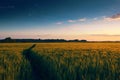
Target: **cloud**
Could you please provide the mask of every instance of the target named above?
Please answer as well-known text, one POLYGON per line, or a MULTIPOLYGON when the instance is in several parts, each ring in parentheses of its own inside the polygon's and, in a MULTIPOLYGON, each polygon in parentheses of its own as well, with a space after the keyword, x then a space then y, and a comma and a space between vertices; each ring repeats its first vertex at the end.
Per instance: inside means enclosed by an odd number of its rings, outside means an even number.
POLYGON ((68 22, 72 23, 73 22, 77 22, 74 20, 68 20, 68 22))
POLYGON ((82 22, 83 22, 87 20, 86 18, 80 18, 82 19, 74 20, 68 20, 68 22, 72 23, 75 22, 79 22, 77 21, 82 22))
POLYGON ((97 20, 99 18, 96 17, 94 18, 93 19, 93 20, 97 20))
POLYGON ((120 19, 120 13, 117 14, 110 17, 113 19, 120 19))
MULTIPOLYGON (((70 19, 66 21, 70 23, 80 22, 84 22, 88 19, 84 18, 80 18, 82 19, 76 19, 74 20, 70 19)), ((55 24, 59 24, 59 25, 64 23, 62 22, 58 22, 55 24)))
POLYGON ((57 25, 63 24, 63 22, 58 22, 55 24, 59 24, 57 25))
POLYGON ((77 21, 83 22, 86 21, 86 18, 82 18, 77 21))
POLYGON ((119 21, 120 19, 120 13, 113 15, 110 17, 104 17, 104 20, 111 21, 119 21))
POLYGON ((109 36, 113 37, 111 36, 116 36, 120 37, 120 35, 118 34, 111 35, 107 34, 89 34, 92 36, 102 36, 111 37, 109 36))

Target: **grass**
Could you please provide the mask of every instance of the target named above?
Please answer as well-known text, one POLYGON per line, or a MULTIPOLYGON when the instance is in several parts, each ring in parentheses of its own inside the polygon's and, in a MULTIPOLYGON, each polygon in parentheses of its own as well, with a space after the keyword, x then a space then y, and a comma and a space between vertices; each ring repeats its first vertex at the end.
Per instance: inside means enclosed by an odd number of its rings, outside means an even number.
POLYGON ((0 80, 119 80, 120 78, 120 48, 119 50, 120 43, 37 43, 37 44, 34 49, 29 49, 29 48, 32 44, 33 43, 29 43, 23 44, 18 43, 14 44, 4 44, 0 45, 0 80))

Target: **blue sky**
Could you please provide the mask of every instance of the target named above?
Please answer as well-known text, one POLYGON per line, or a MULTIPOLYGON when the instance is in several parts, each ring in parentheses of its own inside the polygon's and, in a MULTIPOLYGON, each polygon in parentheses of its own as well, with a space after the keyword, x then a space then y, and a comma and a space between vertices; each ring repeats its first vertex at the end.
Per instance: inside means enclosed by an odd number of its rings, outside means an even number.
POLYGON ((74 39, 78 39, 97 40, 120 40, 120 0, 0 0, 0 38, 4 38, 10 36, 13 38, 55 38, 74 39))

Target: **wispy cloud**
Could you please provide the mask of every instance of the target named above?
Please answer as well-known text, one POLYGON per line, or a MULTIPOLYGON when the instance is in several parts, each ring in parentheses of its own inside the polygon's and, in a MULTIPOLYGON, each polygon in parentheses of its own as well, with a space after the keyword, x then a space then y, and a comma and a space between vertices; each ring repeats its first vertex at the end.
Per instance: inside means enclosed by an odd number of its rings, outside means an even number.
POLYGON ((71 23, 76 22, 76 20, 69 20, 67 21, 71 23))
POLYGON ((97 20, 99 18, 96 17, 94 18, 93 19, 93 20, 97 20))
POLYGON ((112 36, 116 36, 120 37, 120 35, 118 34, 112 34, 114 35, 106 34, 89 34, 92 36, 104 36, 108 37, 112 36))
POLYGON ((79 18, 81 19, 71 20, 66 21, 71 23, 75 22, 84 22, 88 19, 84 18, 79 18))
POLYGON ((55 24, 59 24, 57 25, 63 24, 63 22, 58 22, 55 24))
POLYGON ((120 20, 120 13, 113 15, 110 17, 104 17, 104 20, 111 21, 116 21, 120 20))
POLYGON ((87 20, 86 18, 82 18, 77 21, 83 22, 87 20))
MULTIPOLYGON (((86 18, 79 18, 81 19, 76 19, 72 20, 72 19, 67 20, 68 23, 72 23, 79 22, 84 22, 88 19, 86 18)), ((63 24, 63 22, 58 22, 55 24, 63 24)))

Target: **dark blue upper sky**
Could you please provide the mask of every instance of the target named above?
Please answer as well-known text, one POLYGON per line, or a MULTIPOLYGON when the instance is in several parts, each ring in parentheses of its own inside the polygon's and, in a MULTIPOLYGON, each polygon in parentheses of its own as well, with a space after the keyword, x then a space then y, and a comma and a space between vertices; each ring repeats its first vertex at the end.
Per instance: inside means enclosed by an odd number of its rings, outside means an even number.
POLYGON ((79 17, 79 18, 88 17, 88 18, 91 17, 103 16, 110 15, 117 12, 119 10, 120 12, 120 1, 118 0, 0 0, 0 22, 3 22, 0 24, 3 24, 7 22, 9 22, 21 24, 21 23, 25 24, 31 22, 37 24, 41 24, 63 20, 63 21, 69 19, 75 19, 79 17))
MULTIPOLYGON (((60 22, 64 22, 68 20, 73 20, 83 18, 92 19, 90 18, 95 18, 103 16, 111 16, 115 14, 120 13, 120 0, 0 0, 0 25, 1 31, 7 31, 11 29, 18 30, 16 29, 23 28, 32 28, 36 26, 38 26, 41 28, 45 27, 49 28, 52 26, 56 27, 55 26, 54 23, 60 22)), ((64 25, 67 24, 66 22, 64 25)))

